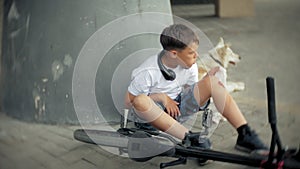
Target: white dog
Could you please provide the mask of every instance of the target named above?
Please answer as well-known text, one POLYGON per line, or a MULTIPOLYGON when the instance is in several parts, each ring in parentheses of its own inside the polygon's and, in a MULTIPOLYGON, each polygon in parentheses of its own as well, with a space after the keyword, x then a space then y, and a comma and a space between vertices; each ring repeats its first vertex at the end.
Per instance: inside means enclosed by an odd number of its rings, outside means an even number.
POLYGON ((223 38, 220 38, 219 43, 205 55, 197 60, 199 76, 199 79, 202 79, 211 68, 218 66, 220 67, 220 71, 217 72, 215 76, 219 78, 220 80, 224 85, 228 91, 229 92, 244 90, 246 85, 242 82, 227 82, 227 73, 226 69, 228 68, 229 64, 235 65, 239 62, 240 62, 241 58, 239 55, 233 52, 228 44, 225 44, 223 38))
MULTIPOLYGON (((218 44, 205 55, 200 58, 198 58, 197 62, 199 75, 199 79, 202 79, 207 73, 210 69, 219 66, 220 70, 215 74, 216 78, 217 76, 223 84, 229 93, 230 92, 244 90, 246 85, 242 82, 228 82, 227 79, 227 73, 226 69, 228 68, 229 64, 235 65, 239 62, 240 62, 241 57, 237 54, 233 52, 228 44, 225 44, 223 38, 220 38, 218 44)), ((222 121, 226 120, 217 110, 214 104, 213 103, 209 106, 210 112, 211 113, 204 113, 202 119, 206 119, 208 124, 203 124, 204 130, 201 131, 206 133, 207 137, 210 137, 211 135, 217 127, 221 119, 222 121)))

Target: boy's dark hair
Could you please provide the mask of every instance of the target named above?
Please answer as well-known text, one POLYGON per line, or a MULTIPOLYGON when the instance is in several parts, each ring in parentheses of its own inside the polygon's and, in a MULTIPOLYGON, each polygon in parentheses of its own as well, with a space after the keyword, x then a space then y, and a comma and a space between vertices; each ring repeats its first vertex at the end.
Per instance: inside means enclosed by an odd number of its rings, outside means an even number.
POLYGON ((193 30, 186 26, 182 24, 174 24, 169 26, 164 29, 160 36, 160 42, 164 50, 175 50, 173 49, 182 50, 184 49, 193 42, 199 44, 199 40, 197 36, 193 30))

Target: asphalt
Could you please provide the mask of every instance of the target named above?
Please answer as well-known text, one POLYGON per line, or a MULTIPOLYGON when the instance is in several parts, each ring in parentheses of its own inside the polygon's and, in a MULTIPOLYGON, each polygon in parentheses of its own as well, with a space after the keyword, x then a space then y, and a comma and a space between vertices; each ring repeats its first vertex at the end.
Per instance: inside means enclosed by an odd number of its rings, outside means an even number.
MULTIPOLYGON (((267 144, 270 144, 271 132, 267 118, 265 78, 272 75, 275 79, 278 125, 282 143, 291 147, 298 147, 300 142, 299 128, 300 122, 300 100, 298 87, 299 75, 298 66, 300 62, 299 44, 300 40, 300 22, 298 18, 300 6, 300 0, 255 0, 256 17, 244 18, 220 18, 214 17, 214 9, 212 5, 178 5, 171 7, 174 14, 191 22, 200 28, 215 45, 220 37, 231 43, 234 51, 242 56, 242 61, 235 67, 230 67, 228 71, 229 79, 233 81, 243 81, 246 85, 245 91, 232 94, 249 123, 267 144)), ((159 163, 173 160, 166 157, 158 157, 146 162, 136 162, 124 157, 112 154, 95 145, 91 145, 76 141, 73 137, 74 130, 81 127, 72 125, 49 125, 24 122, 11 118, 3 112, 0 116, 0 169, 27 169, 31 168, 48 169, 80 169, 105 168, 109 169, 130 168, 159 168, 159 163)), ((240 153, 234 149, 237 133, 227 122, 222 122, 212 137, 213 148, 217 150, 234 153, 240 153)), ((253 167, 218 162, 213 162, 201 168, 242 168, 249 169, 253 167)), ((191 160, 185 165, 180 165, 172 168, 200 168, 195 161, 191 160)), ((194 131, 201 130, 196 125, 194 131)))

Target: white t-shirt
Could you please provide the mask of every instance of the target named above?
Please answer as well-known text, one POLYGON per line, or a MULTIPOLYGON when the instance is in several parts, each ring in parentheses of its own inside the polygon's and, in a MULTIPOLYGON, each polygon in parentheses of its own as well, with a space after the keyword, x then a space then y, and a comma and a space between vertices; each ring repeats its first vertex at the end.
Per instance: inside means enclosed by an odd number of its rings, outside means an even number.
POLYGON ((167 94, 170 98, 174 99, 182 92, 184 85, 191 85, 198 81, 198 69, 196 64, 192 65, 192 67, 188 69, 185 69, 178 65, 175 69, 167 68, 173 70, 176 74, 176 79, 172 81, 169 81, 164 78, 159 68, 157 61, 159 55, 154 55, 149 58, 141 64, 138 68, 134 69, 131 75, 131 81, 127 91, 136 96, 141 94, 145 94, 147 95, 153 93, 163 93, 167 94))

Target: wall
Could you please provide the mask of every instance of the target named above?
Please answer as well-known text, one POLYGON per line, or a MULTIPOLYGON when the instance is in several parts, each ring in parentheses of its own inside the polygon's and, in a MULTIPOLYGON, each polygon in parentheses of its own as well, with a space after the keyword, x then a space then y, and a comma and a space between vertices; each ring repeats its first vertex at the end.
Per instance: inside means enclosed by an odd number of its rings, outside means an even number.
MULTIPOLYGON (((1 49, 2 43, 2 37, 3 21, 3 0, 0 0, 0 100, 2 100, 2 89, 1 91, 2 87, 2 63, 1 65, 2 58, 1 60, 2 56, 2 47, 1 49)), ((2 105, 0 101, 0 113, 2 109, 2 105)))
MULTIPOLYGON (((96 31, 117 18, 131 14, 147 12, 161 12, 169 14, 172 12, 168 1, 132 0, 92 0, 88 1, 76 0, 27 0, 26 2, 22 0, 5 0, 4 5, 4 21, 1 65, 2 71, 1 79, 3 82, 1 89, 2 101, 1 99, 2 111, 11 116, 27 121, 31 121, 47 123, 67 123, 76 124, 78 121, 74 108, 72 90, 72 78, 78 55, 86 43, 96 31)), ((146 47, 159 47, 157 35, 146 34, 127 38, 115 44, 107 53, 99 65, 95 81, 96 86, 95 91, 90 92, 96 92, 97 102, 107 121, 114 121, 118 120, 119 116, 110 95, 112 76, 119 63, 127 56, 136 50, 142 49, 146 47)), ((98 111, 87 106, 88 107, 80 107, 88 112, 98 111)), ((92 122, 96 119, 92 116, 86 119, 87 123, 92 122)), ((166 20, 166 24, 172 22, 166 20)), ((121 26, 119 31, 123 31, 121 26)))

